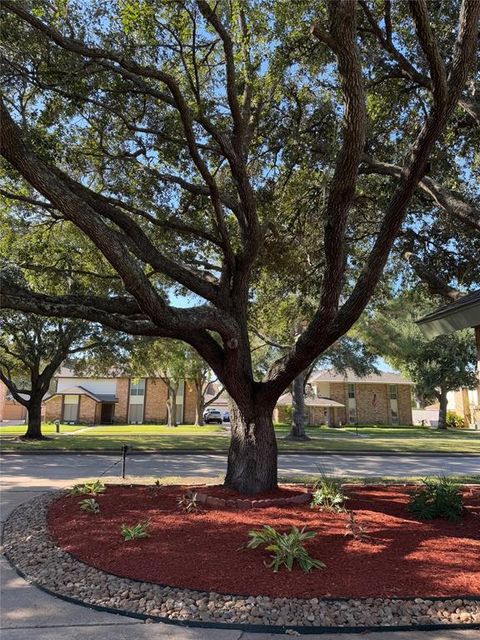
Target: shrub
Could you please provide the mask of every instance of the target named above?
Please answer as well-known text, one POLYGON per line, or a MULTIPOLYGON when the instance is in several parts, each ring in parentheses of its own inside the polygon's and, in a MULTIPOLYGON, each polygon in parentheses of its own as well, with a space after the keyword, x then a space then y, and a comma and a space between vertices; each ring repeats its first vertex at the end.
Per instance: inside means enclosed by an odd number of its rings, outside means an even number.
POLYGON ((100 512, 100 508, 99 504, 96 500, 92 498, 90 498, 79 501, 80 509, 87 512, 94 513, 96 514, 100 512))
POLYGON ((199 508, 197 498, 197 493, 192 491, 188 491, 184 494, 178 498, 177 502, 180 508, 184 511, 188 513, 197 512, 199 508))
POLYGON ((88 482, 80 485, 76 485, 69 491, 69 495, 75 496, 82 495, 91 495, 95 496, 101 493, 105 492, 106 488, 103 482, 97 480, 92 482, 88 482))
POLYGON ((246 548, 255 549, 261 545, 265 545, 265 550, 271 552, 272 561, 269 563, 265 563, 267 567, 271 567, 276 573, 281 566, 285 566, 290 572, 296 560, 300 567, 305 573, 315 569, 325 568, 325 564, 318 560, 311 558, 303 545, 304 541, 314 538, 317 533, 309 531, 305 531, 305 527, 300 530, 296 527, 292 527, 289 533, 281 533, 269 526, 265 526, 260 530, 253 530, 248 533, 250 539, 246 548))
POLYGON ((344 504, 347 499, 343 491, 340 480, 328 476, 322 473, 320 479, 316 481, 313 487, 313 494, 311 504, 311 508, 319 507, 326 510, 339 512, 344 510, 344 504))
POLYGON ((444 477, 430 478, 422 480, 423 486, 419 488, 411 494, 410 501, 408 507, 409 511, 421 519, 428 520, 440 517, 452 521, 457 521, 461 516, 464 510, 462 496, 459 490, 459 485, 451 479, 444 477))
POLYGON ((448 428, 464 429, 467 426, 465 420, 459 415, 452 411, 447 411, 446 420, 446 424, 448 428))
POLYGON ((150 525, 150 521, 143 521, 145 522, 140 522, 132 526, 128 526, 125 524, 121 524, 121 534, 126 542, 135 539, 139 539, 149 537, 148 529, 150 525))

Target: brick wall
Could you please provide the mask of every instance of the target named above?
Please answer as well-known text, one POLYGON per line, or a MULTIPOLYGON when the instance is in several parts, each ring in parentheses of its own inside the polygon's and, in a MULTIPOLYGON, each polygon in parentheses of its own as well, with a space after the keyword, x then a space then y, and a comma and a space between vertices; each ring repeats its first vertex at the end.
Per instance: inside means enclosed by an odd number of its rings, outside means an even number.
POLYGON ((356 393, 357 419, 360 424, 390 424, 388 392, 388 385, 384 384, 363 383, 355 385, 356 393), (375 393, 376 398, 375 407, 373 403, 375 393))
POLYGON ((102 405, 86 395, 81 395, 79 399, 78 422, 88 424, 95 424, 97 416, 97 408, 102 405))
POLYGON ((334 424, 337 425, 340 421, 344 425, 347 421, 347 417, 346 408, 348 403, 347 398, 347 387, 345 383, 341 382, 342 383, 330 383, 330 399, 338 402, 344 405, 343 407, 336 408, 334 414, 332 411, 334 418, 334 424))
POLYGON ((399 423, 402 425, 409 425, 413 424, 412 410, 411 397, 411 385, 397 385, 397 398, 399 418, 399 423))
POLYGON ((4 418, 4 409, 6 398, 7 389, 5 385, 1 382, 0 383, 0 423, 4 418))
POLYGON ((62 419, 62 406, 63 396, 54 396, 51 398, 44 402, 44 413, 46 422, 51 422, 62 419))
POLYGON ((114 422, 118 424, 120 423, 123 424, 127 423, 128 419, 129 384, 129 378, 118 378, 116 384, 116 395, 119 401, 115 405, 114 422))
POLYGON ((167 413, 166 402, 168 394, 168 389, 166 384, 159 378, 148 378, 146 381, 146 391, 144 413, 144 422, 157 423, 161 424, 166 423, 167 417, 167 413))
POLYGON ((185 381, 184 400, 184 413, 183 424, 195 424, 196 408, 196 388, 194 384, 189 382, 185 381))

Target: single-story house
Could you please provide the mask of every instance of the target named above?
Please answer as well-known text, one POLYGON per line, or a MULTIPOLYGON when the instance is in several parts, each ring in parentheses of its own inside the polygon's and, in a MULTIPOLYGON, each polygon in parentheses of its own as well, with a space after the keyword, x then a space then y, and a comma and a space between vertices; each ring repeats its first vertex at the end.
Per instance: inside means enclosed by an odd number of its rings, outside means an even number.
MULTIPOLYGON (((352 371, 348 371, 344 374, 331 369, 315 372, 309 380, 305 397, 306 424, 311 425, 327 424, 331 426, 338 426, 342 424, 412 424, 412 407, 411 390, 414 384, 397 373, 389 372, 382 372, 378 374, 370 374, 363 377, 358 376, 352 371)), ((274 421, 279 422, 289 422, 291 418, 292 397, 290 393, 285 393, 279 399, 274 412, 274 421)))

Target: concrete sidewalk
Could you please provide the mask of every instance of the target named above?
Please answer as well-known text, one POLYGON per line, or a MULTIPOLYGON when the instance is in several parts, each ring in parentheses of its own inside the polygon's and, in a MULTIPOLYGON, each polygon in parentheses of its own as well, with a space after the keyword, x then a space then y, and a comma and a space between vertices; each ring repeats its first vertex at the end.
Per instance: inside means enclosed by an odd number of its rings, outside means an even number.
MULTIPOLYGON (((30 585, 17 575, 3 556, 0 563, 1 579, 1 640, 64 640, 68 638, 79 640, 271 640, 281 637, 295 637, 239 631, 187 628, 159 623, 147 624, 128 617, 99 612, 55 598, 30 585)), ((1 482, 1 526, 13 508, 47 490, 71 485, 74 481, 98 475, 117 460, 98 456, 30 456, 4 456, 1 482)), ((225 465, 225 459, 218 456, 186 456, 158 460, 133 457, 128 462, 127 472, 137 475, 183 475, 210 477, 222 472, 225 465)), ((371 640, 478 640, 479 630, 465 631, 446 630, 429 632, 380 632, 365 634, 304 635, 313 640, 352 640, 359 637, 371 640)), ((373 475, 381 475, 374 461, 368 458, 361 465, 357 455, 353 461, 341 455, 327 470, 345 473, 350 471, 351 475, 366 475, 366 469, 373 475)), ((314 465, 298 456, 281 456, 281 473, 297 475, 319 471, 314 465)), ((452 472, 472 473, 467 464, 467 470, 456 457, 452 462, 452 472)), ((442 472, 445 458, 440 461, 428 461, 429 468, 436 467, 434 473, 442 472)), ((430 472, 424 465, 419 472, 418 462, 412 464, 412 476, 430 472)), ((392 464, 391 457, 387 462, 392 476, 392 470, 398 471, 398 464, 392 464)), ((327 467, 321 459, 322 469, 327 467)), ((117 466, 110 471, 116 472, 117 466)))

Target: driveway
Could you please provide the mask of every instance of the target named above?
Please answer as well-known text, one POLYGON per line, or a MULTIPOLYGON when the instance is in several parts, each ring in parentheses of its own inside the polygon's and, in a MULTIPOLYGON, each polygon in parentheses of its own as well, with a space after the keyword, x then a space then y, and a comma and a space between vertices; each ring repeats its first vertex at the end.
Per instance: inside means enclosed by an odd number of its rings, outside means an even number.
MULTIPOLYGON (((81 640, 273 640, 284 636, 220 630, 189 629, 166 624, 145 624, 134 619, 95 611, 59 600, 31 586, 16 574, 2 556, 1 561, 1 640, 61 640, 72 637, 81 640)), ((67 486, 82 479, 102 475, 119 475, 119 459, 112 456, 90 455, 5 455, 0 458, 2 467, 1 486, 1 518, 3 522, 14 507, 47 490, 67 486)), ((421 475, 441 472, 470 474, 480 472, 480 458, 399 456, 382 458, 378 456, 305 456, 289 454, 280 456, 280 472, 283 476, 315 473, 319 464, 324 471, 345 475, 421 475)), ((132 456, 127 462, 127 475, 177 475, 201 477, 213 477, 225 471, 225 457, 209 455, 159 456, 132 456)), ((381 632, 360 635, 367 640, 477 640, 479 631, 446 630, 430 632, 381 632)), ((358 635, 349 634, 305 635, 310 640, 354 640, 358 635)))

